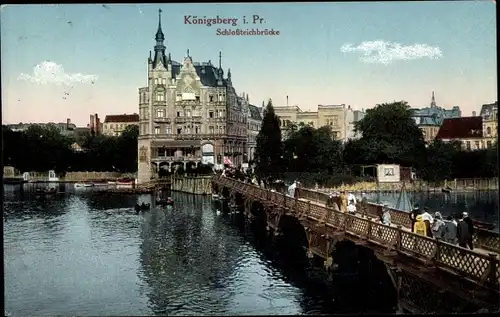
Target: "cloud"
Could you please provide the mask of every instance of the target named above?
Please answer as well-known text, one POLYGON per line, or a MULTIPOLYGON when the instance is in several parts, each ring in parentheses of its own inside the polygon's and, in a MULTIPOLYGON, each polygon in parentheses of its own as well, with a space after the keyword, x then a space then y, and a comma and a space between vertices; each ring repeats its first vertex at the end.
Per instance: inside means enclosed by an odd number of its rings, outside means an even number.
POLYGON ((359 59, 366 63, 390 64, 394 61, 403 60, 413 60, 425 58, 436 59, 442 57, 442 52, 440 48, 427 45, 428 44, 416 44, 404 46, 398 43, 394 43, 381 40, 377 40, 375 41, 366 41, 356 46, 348 43, 341 46, 341 52, 348 53, 361 53, 364 55, 359 59))
POLYGON ((65 72, 63 66, 51 61, 45 61, 33 67, 33 74, 31 75, 23 73, 19 74, 18 80, 29 81, 38 84, 43 85, 47 84, 66 85, 71 85, 77 83, 94 83, 98 79, 98 75, 92 75, 77 73, 70 74, 65 72))

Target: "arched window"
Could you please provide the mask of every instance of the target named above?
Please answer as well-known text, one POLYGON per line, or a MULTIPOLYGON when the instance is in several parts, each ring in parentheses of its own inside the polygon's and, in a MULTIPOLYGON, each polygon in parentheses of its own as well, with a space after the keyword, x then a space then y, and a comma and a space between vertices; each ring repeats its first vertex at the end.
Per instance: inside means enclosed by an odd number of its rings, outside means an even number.
POLYGON ((488 136, 491 135, 491 127, 487 127, 486 132, 486 133, 488 136))

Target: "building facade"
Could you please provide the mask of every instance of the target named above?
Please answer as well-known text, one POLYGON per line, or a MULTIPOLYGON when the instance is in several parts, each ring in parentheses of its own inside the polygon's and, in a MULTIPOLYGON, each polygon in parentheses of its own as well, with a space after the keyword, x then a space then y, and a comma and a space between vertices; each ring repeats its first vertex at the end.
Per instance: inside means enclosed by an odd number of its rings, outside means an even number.
POLYGON ((88 127, 89 128, 89 132, 96 134, 94 135, 98 135, 102 134, 102 124, 100 121, 100 119, 97 113, 96 114, 92 114, 90 115, 90 119, 88 127))
POLYGON ((138 150, 138 183, 144 183, 156 177, 160 168, 171 170, 178 165, 185 167, 202 164, 213 164, 218 168, 227 158, 235 165, 243 163, 247 139, 247 113, 242 99, 238 97, 232 84, 230 69, 225 78, 221 63, 221 53, 219 53, 219 64, 217 68, 211 62, 195 63, 188 52, 182 63, 174 61, 166 51, 164 43, 165 38, 161 26, 161 11, 160 9, 158 27, 155 38, 154 55, 148 57, 148 85, 139 89, 139 127, 138 150))
POLYGON ((340 104, 342 105, 318 105, 318 109, 316 112, 308 111, 303 111, 297 106, 276 106, 274 107, 276 115, 280 118, 280 123, 283 138, 286 139, 289 134, 293 129, 293 127, 304 125, 308 125, 315 128, 326 126, 330 126, 332 130, 335 139, 340 140, 344 142, 350 139, 360 137, 354 131, 354 123, 364 117, 364 111, 361 111, 352 109, 350 105, 340 104))
POLYGON ((262 120, 261 109, 253 105, 249 104, 248 106, 247 121, 248 143, 247 141, 247 155, 249 162, 254 160, 257 143, 257 136, 261 128, 262 120))
POLYGON ((487 148, 489 144, 483 139, 483 124, 482 117, 478 116, 474 116, 470 117, 450 118, 444 120, 435 138, 444 142, 457 141, 461 142, 462 149, 467 150, 478 150, 487 148))
POLYGON ((450 110, 437 106, 435 99, 434 91, 432 93, 431 102, 429 107, 422 108, 418 109, 418 108, 413 109, 414 113, 413 118, 418 126, 421 130, 424 136, 424 140, 428 143, 432 142, 435 138, 444 120, 448 118, 457 118, 461 117, 461 111, 459 107, 455 106, 450 110))
POLYGON ((106 115, 103 125, 102 134, 108 136, 117 136, 121 135, 123 131, 128 127, 126 126, 134 125, 138 126, 139 122, 139 114, 125 114, 121 115, 106 115))
POLYGON ((483 123, 483 137, 487 147, 489 147, 493 144, 497 144, 498 140, 498 116, 497 118, 498 106, 496 101, 495 103, 483 105, 480 112, 480 116, 482 117, 483 123))

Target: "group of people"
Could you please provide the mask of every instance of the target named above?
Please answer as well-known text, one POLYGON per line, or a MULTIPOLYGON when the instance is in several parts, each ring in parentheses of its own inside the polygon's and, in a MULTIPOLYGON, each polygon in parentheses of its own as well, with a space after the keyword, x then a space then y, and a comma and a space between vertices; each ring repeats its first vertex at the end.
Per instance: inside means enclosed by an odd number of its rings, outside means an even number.
POLYGON ((357 210, 356 206, 357 202, 357 199, 353 193, 347 193, 343 190, 339 192, 341 193, 330 193, 328 201, 326 202, 326 206, 329 207, 333 207, 334 205, 334 197, 339 197, 340 199, 340 206, 338 206, 340 211, 342 212, 346 212, 351 214, 355 214, 357 210))
POLYGON ((412 224, 413 232, 424 236, 437 238, 445 242, 466 248, 473 249, 473 241, 474 227, 472 219, 471 219, 466 211, 456 216, 457 217, 449 216, 445 219, 444 219, 440 212, 436 212, 433 217, 425 207, 422 212, 417 205, 411 212, 410 217, 412 224))

